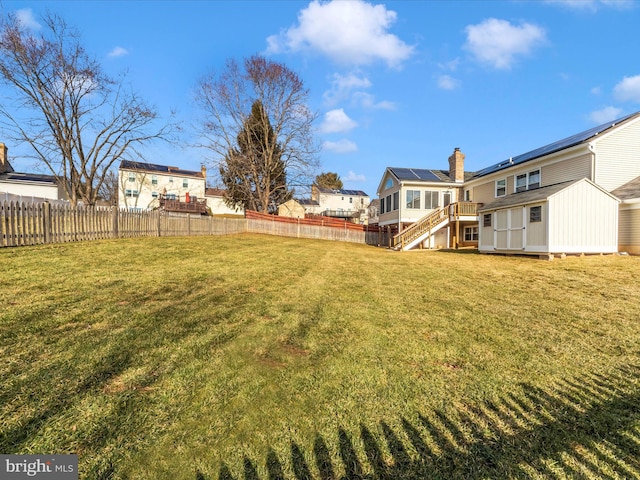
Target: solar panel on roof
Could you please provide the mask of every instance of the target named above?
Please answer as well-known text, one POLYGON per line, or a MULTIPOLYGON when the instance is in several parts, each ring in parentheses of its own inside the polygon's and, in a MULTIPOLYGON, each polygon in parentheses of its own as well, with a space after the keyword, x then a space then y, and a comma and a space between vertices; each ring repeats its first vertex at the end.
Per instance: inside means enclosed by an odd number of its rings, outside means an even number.
POLYGON ((439 182, 442 180, 430 170, 425 170, 419 169, 421 170, 416 170, 414 171, 420 180, 426 181, 439 182))
POLYGON ((608 129, 619 123, 624 121, 638 114, 637 112, 611 122, 606 123, 538 148, 478 171, 475 176, 475 178, 499 171, 512 165, 520 164, 579 144, 608 129))

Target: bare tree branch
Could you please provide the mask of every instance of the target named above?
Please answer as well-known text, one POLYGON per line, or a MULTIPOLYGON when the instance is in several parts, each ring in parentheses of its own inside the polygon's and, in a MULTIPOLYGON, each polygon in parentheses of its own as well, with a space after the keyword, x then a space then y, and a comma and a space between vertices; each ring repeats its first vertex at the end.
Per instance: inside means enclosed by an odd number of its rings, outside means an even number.
POLYGON ((63 185, 72 203, 82 202, 94 205, 107 175, 117 161, 143 157, 139 148, 155 140, 170 141, 177 128, 175 123, 160 123, 156 109, 148 104, 135 93, 124 89, 124 75, 115 81, 104 74, 99 64, 85 52, 77 32, 68 26, 62 18, 52 14, 44 16, 45 32, 38 36, 28 31, 14 15, 10 14, 0 20, 0 81, 13 88, 12 102, 0 104, 1 122, 14 143, 31 145, 34 158, 46 166, 63 185))

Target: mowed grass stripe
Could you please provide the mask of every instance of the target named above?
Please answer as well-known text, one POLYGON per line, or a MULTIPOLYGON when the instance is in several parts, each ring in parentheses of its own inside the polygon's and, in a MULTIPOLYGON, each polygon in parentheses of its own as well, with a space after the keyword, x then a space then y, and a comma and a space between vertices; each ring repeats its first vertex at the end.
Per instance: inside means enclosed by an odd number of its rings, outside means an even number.
POLYGON ((543 262, 528 258, 484 256, 460 252, 392 252, 367 246, 253 235, 227 237, 134 239, 0 250, 0 355, 0 450, 4 453, 79 453, 82 478, 484 478, 534 476, 628 477, 640 474, 640 423, 638 411, 640 287, 637 281, 639 257, 598 256, 543 262))

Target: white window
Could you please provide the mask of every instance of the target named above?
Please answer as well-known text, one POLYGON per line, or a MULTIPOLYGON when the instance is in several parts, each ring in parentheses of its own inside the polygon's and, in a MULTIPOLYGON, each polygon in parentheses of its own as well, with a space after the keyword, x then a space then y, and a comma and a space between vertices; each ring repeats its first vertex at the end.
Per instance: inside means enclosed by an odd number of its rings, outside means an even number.
POLYGON ((139 195, 139 194, 138 190, 125 189, 125 196, 130 197, 138 197, 139 195))
POLYGON ((439 205, 439 192, 437 191, 425 191, 425 203, 424 208, 427 209, 437 209, 439 205))
POLYGON ((353 199, 351 196, 349 199, 349 203, 352 204, 353 203, 353 199))
POLYGON ((474 241, 478 241, 478 227, 474 226, 469 226, 471 227, 465 227, 464 230, 464 240, 468 242, 474 241))
POLYGON ((184 179, 183 178, 182 183, 183 188, 188 188, 188 179, 184 179))
POLYGON ((136 173, 130 172, 128 175, 128 181, 131 182, 135 182, 136 179, 135 174, 136 173))
POLYGON ((466 189, 465 192, 464 197, 467 202, 471 201, 471 191, 470 189, 466 189))
POLYGON ((408 190, 406 193, 406 208, 411 209, 420 209, 420 190, 408 190))
POLYGON ((484 214, 483 217, 483 227, 491 227, 492 223, 492 214, 484 214))
POLYGON ((159 196, 157 191, 153 191, 155 192, 152 192, 152 197, 154 198, 158 198, 158 196, 159 196))
POLYGON ((506 194, 506 179, 500 179, 502 180, 497 180, 495 186, 495 196, 498 197, 505 196, 506 194))
POLYGON ((173 183, 174 179, 171 175, 169 178, 169 183, 173 183))
POLYGON ((515 187, 515 191, 516 193, 541 187, 540 186, 540 169, 526 173, 520 174, 516 176, 515 187))
POLYGON ((152 175, 152 185, 157 185, 158 183, 158 179, 157 175, 152 175))

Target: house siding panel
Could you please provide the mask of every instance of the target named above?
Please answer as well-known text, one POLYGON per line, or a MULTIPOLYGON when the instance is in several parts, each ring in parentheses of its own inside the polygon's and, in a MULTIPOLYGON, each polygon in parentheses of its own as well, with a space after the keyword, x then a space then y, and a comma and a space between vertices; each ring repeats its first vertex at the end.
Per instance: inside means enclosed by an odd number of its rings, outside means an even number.
POLYGON ((640 176, 640 118, 634 122, 620 128, 609 135, 595 142, 596 159, 595 182, 605 189, 610 191, 640 176))
POLYGON ((472 201, 480 203, 489 203, 495 199, 495 181, 491 181, 480 185, 473 188, 472 195, 472 201))
POLYGON ((632 205, 634 206, 621 208, 619 214, 619 249, 621 252, 625 252, 636 255, 640 255, 640 204, 632 205))
POLYGON ((541 167, 541 186, 553 185, 564 182, 583 178, 587 178, 591 179, 592 154, 585 154, 580 156, 541 167))

